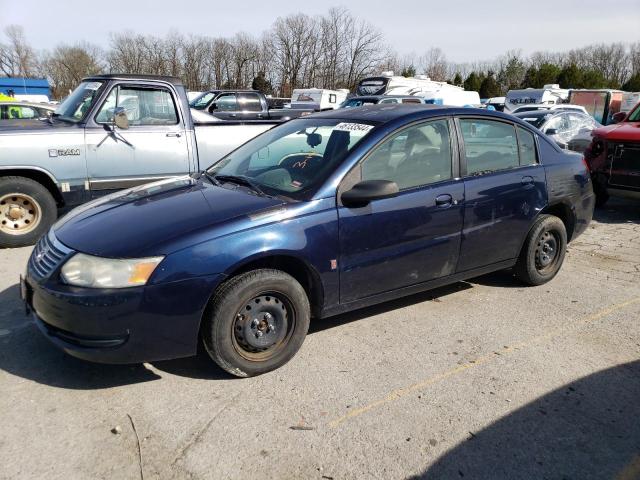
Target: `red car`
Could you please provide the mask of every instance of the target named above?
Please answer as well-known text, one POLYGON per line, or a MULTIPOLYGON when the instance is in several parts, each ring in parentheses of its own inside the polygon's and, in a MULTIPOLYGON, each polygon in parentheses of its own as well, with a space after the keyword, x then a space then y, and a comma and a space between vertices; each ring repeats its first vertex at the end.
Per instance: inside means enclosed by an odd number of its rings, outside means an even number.
POLYGON ((596 205, 600 206, 607 202, 610 195, 635 198, 640 199, 640 104, 637 104, 631 112, 625 115, 616 114, 617 117, 623 117, 618 123, 598 128, 592 131, 593 140, 585 152, 585 157, 589 165, 593 180, 593 187, 596 194, 596 205))

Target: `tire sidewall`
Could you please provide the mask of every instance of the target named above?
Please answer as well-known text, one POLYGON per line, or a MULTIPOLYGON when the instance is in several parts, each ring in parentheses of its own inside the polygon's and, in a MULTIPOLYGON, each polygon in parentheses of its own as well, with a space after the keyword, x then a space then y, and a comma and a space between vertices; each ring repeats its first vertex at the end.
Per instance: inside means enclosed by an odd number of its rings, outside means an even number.
POLYGON ((31 196, 39 205, 41 218, 39 223, 36 228, 22 235, 12 235, 0 231, 0 248, 5 247, 9 248, 26 246, 34 244, 51 226, 57 220, 57 205, 50 192, 41 184, 31 179, 23 177, 5 177, 0 179, 0 197, 13 193, 19 193, 31 196))
POLYGON ((519 267, 521 271, 519 276, 527 283, 534 285, 540 285, 549 281, 555 277, 561 268, 566 254, 567 242, 567 238, 566 229, 563 222, 557 217, 549 215, 545 215, 539 219, 529 233, 523 257, 520 261, 525 263, 519 267), (547 273, 541 273, 536 267, 535 258, 536 254, 537 240, 544 231, 549 231, 555 233, 558 241, 558 256, 556 260, 556 267, 547 273))
POLYGON ((304 289, 294 278, 283 272, 272 270, 257 270, 231 280, 234 284, 231 289, 225 290, 224 295, 214 300, 203 333, 204 344, 209 354, 222 368, 237 376, 254 376, 276 369, 288 362, 302 346, 308 330, 310 319, 309 303, 304 289), (264 361, 250 361, 238 353, 233 341, 233 328, 237 312, 253 298, 265 293, 278 293, 287 297, 295 314, 295 324, 287 343, 272 357, 264 361))

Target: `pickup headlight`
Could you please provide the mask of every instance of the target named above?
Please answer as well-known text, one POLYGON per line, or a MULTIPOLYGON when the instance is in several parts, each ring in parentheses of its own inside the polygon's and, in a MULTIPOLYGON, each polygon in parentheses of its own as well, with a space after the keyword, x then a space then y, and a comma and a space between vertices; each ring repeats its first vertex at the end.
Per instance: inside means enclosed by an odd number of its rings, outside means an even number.
POLYGON ((70 285, 91 288, 124 288, 145 285, 152 274, 164 257, 154 257, 135 259, 110 259, 93 256, 81 253, 77 253, 63 265, 61 272, 61 277, 64 282, 70 285))

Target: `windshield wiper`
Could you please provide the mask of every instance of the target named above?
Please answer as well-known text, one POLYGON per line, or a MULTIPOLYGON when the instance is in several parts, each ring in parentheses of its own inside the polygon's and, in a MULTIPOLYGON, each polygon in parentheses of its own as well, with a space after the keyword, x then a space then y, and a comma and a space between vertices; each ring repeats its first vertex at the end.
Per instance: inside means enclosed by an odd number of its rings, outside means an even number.
MULTIPOLYGON (((258 185, 258 184, 248 177, 240 175, 234 175, 218 174, 211 177, 218 182, 228 182, 243 185, 248 187, 261 196, 270 197, 270 195, 266 194, 258 185)), ((207 176, 211 175, 207 173, 207 176)))

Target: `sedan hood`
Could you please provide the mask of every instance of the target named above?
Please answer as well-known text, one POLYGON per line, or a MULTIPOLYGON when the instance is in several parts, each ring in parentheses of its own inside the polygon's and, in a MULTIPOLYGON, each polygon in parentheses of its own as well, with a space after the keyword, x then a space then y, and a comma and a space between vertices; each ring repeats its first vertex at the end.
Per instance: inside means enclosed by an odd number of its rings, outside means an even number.
POLYGON ((601 127, 593 131, 593 135, 609 141, 640 141, 640 122, 628 122, 624 121, 617 124, 601 127))
POLYGON ((180 177, 149 184, 115 193, 74 209, 54 225, 54 233, 61 242, 74 250, 94 255, 113 258, 144 257, 171 253, 171 239, 284 203, 279 199, 258 196, 248 192, 242 186, 235 189, 215 186, 208 182, 187 177, 180 177))

